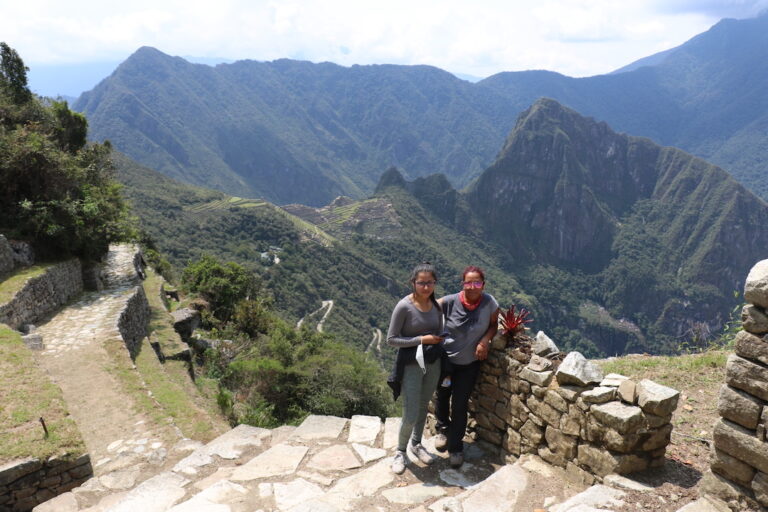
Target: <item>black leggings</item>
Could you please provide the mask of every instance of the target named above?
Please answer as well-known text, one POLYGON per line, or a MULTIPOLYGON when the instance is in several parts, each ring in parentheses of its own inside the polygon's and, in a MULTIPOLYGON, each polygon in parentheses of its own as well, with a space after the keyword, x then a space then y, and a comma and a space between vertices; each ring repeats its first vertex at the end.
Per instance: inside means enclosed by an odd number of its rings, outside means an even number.
POLYGON ((441 387, 442 379, 438 385, 436 411, 437 429, 448 437, 448 452, 453 453, 463 452, 463 438, 465 434, 467 422, 468 402, 470 395, 474 388, 480 369, 481 361, 475 361, 467 365, 452 365, 450 371, 451 383, 450 387, 441 387))

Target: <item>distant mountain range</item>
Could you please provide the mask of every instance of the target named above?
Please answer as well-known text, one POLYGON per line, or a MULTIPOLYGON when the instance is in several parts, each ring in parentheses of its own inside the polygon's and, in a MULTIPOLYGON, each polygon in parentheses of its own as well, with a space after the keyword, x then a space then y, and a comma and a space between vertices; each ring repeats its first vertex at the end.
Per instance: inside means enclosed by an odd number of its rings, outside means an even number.
POLYGON ((279 204, 294 203, 321 206, 341 194, 361 199, 373 190, 383 169, 396 165, 408 179, 440 172, 456 187, 465 187, 493 161, 518 114, 540 97, 551 97, 583 114, 608 122, 617 131, 649 137, 661 145, 677 146, 720 165, 757 194, 768 198, 768 143, 768 14, 748 20, 724 20, 677 48, 646 58, 613 74, 577 79, 546 71, 500 73, 473 84, 429 66, 342 66, 285 60, 270 62, 241 61, 212 67, 193 64, 147 47, 141 48, 91 91, 83 94, 73 106, 88 115, 93 139, 110 139, 115 146, 139 162, 185 182, 212 187, 232 194, 264 198, 279 204))
MULTIPOLYGON (((736 301, 732 292, 739 289, 749 268, 768 252, 768 206, 717 167, 677 149, 657 145, 648 139, 618 134, 602 122, 587 118, 549 99, 542 99, 522 113, 495 160, 464 192, 457 191, 443 174, 408 180, 394 167, 383 174, 373 196, 360 201, 341 197, 321 209, 295 204, 278 208, 264 201, 242 199, 177 183, 121 158, 119 174, 147 232, 178 266, 205 252, 242 262, 262 275, 283 314, 295 321, 319 307, 321 300, 334 300, 336 306, 325 327, 362 349, 369 348, 375 329, 386 330, 392 305, 406 292, 407 271, 418 261, 432 260, 441 272, 438 294, 456 291, 461 268, 474 263, 487 269, 489 289, 506 308, 513 303, 532 309, 536 329, 545 329, 561 346, 595 356, 632 352, 675 353, 685 344, 704 343, 718 332, 736 301), (280 247, 280 264, 260 258, 272 246, 280 247)), ((386 360, 391 351, 377 353, 386 360)))

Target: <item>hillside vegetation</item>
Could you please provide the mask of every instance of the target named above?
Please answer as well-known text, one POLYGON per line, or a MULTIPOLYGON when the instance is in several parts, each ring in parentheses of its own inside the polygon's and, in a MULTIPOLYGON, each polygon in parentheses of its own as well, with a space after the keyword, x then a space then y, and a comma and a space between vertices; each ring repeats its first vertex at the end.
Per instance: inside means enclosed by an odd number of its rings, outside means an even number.
MULTIPOLYGON (((320 210, 294 204, 281 209, 260 201, 246 201, 186 187, 122 159, 120 175, 150 238, 178 269, 204 253, 239 263, 260 275, 280 314, 292 324, 319 307, 322 300, 333 300, 335 306, 324 327, 358 349, 369 349, 378 329, 385 332, 393 304, 407 292, 407 274, 416 261, 432 261, 440 271, 437 294, 457 292, 460 272, 468 264, 477 264, 488 270, 488 290, 506 307, 520 303, 533 311, 535 328, 547 331, 561 346, 595 356, 640 352, 671 354, 686 346, 706 346, 726 322, 744 275, 768 247, 767 235, 761 227, 768 219, 768 207, 718 168, 678 150, 659 147, 647 139, 624 136, 551 100, 541 100, 522 115, 495 163, 464 193, 456 191, 442 175, 408 181, 394 168, 384 173, 373 197, 362 201, 340 198, 320 210), (279 263, 269 256, 276 247, 279 263)), ((387 362, 395 352, 385 347, 373 354, 387 362)))
POLYGON ((768 83, 768 13, 750 20, 725 20, 660 57, 624 72, 577 79, 546 71, 504 72, 472 84, 434 67, 385 65, 344 67, 329 63, 315 64, 284 59, 271 62, 244 61, 212 67, 190 63, 148 47, 140 48, 93 90, 81 95, 74 107, 88 116, 94 140, 109 139, 120 150, 139 162, 181 181, 218 189, 237 196, 262 197, 276 204, 299 203, 319 207, 344 194, 360 200, 372 193, 382 170, 395 165, 409 180, 442 172, 457 189, 467 185, 491 164, 520 113, 541 97, 549 97, 583 114, 608 122, 617 131, 651 138, 658 144, 676 146, 721 166, 758 195, 768 198, 765 177, 768 149, 764 143, 768 121, 764 91, 768 83))
POLYGON ((18 54, 4 43, 0 43, 0 199, 0 231, 9 237, 33 241, 38 254, 47 257, 74 255, 94 260, 106 253, 109 242, 124 238, 130 233, 126 207, 113 176, 109 144, 86 144, 87 122, 84 116, 70 110, 66 102, 45 102, 33 96, 27 87, 26 68, 18 54))

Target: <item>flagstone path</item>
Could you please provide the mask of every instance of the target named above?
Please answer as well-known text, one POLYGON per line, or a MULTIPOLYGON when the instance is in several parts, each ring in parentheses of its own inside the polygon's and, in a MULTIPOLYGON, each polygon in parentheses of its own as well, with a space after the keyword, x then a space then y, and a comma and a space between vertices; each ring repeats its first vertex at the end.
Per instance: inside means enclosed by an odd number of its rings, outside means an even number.
MULTIPOLYGON (((166 423, 159 425, 138 413, 132 396, 124 391, 114 375, 114 362, 105 349, 107 343, 123 343, 117 328, 118 316, 135 288, 140 282, 132 261, 137 249, 129 244, 110 247, 104 270, 105 290, 85 293, 36 330, 42 336, 45 349, 37 354, 39 363, 62 390, 69 411, 75 420, 82 434, 96 475, 115 470, 125 470, 118 478, 106 482, 112 488, 130 487, 144 465, 156 465, 164 460, 170 444, 177 442, 181 437, 171 425, 166 423)), ((124 355, 128 367, 132 365, 126 349, 124 355)))

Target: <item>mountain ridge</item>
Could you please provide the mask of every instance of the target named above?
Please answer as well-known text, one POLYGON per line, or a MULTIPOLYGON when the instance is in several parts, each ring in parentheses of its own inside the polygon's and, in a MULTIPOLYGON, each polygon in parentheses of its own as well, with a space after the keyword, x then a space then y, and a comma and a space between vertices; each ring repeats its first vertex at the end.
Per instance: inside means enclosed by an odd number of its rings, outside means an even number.
POLYGON ((465 187, 491 163, 519 113, 540 97, 550 97, 583 114, 608 122, 617 131, 653 138, 656 143, 677 146, 721 166, 758 194, 768 198, 768 186, 763 178, 768 152, 759 141, 768 133, 768 101, 762 93, 768 81, 768 15, 744 20, 724 20, 673 50, 653 65, 613 74, 574 79, 551 71, 503 72, 471 84, 433 66, 363 65, 350 66, 280 59, 272 62, 239 61, 214 67, 192 64, 147 47, 141 48, 92 91, 83 94, 74 107, 88 114, 95 139, 109 138, 116 147, 138 161, 183 181, 210 186, 240 196, 261 197, 279 204, 298 203, 321 207, 340 194, 360 199, 373 191, 381 170, 396 165, 410 179, 443 172, 455 188, 465 187))

